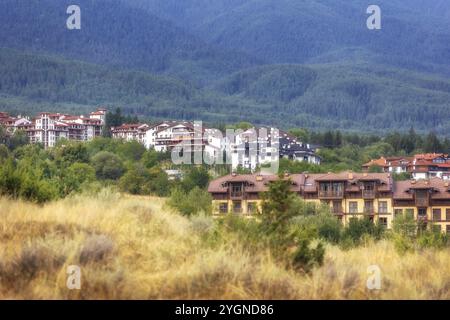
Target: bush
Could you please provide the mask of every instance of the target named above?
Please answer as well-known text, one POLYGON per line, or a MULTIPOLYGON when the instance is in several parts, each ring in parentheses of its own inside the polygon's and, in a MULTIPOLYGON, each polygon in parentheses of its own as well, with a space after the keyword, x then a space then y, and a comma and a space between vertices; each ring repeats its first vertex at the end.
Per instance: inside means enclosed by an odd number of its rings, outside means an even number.
POLYGON ((356 218, 351 218, 348 225, 344 230, 342 237, 348 239, 347 244, 351 242, 354 245, 359 245, 363 239, 372 238, 376 240, 380 240, 383 235, 385 230, 384 227, 371 221, 367 218, 360 219, 356 218))
POLYGON ((323 265, 325 253, 325 249, 322 243, 318 242, 315 248, 311 248, 310 242, 306 240, 299 241, 299 243, 293 257, 293 264, 296 269, 306 272, 310 272, 315 266, 319 266, 323 265))
POLYGON ((58 143, 52 151, 52 153, 54 156, 56 163, 66 167, 74 163, 89 163, 89 157, 85 143, 63 140, 65 139, 58 141, 58 143))
POLYGON ((171 182, 170 182, 167 174, 159 168, 155 167, 150 169, 149 168, 149 172, 148 181, 146 185, 146 192, 157 196, 164 197, 170 194, 171 186, 171 182))
POLYGON ((20 197, 33 202, 42 203, 53 200, 58 198, 58 193, 57 186, 46 180, 40 179, 30 175, 24 177, 21 184, 20 193, 20 197))
POLYGON ((102 180, 116 180, 120 178, 123 174, 125 170, 124 166, 122 162, 118 156, 111 152, 105 151, 101 151, 91 158, 91 162, 95 170, 97 177, 102 180))
POLYGON ((448 235, 445 234, 440 231, 427 230, 421 233, 417 240, 418 247, 421 249, 430 248, 437 249, 441 249, 446 248, 449 242, 448 239, 448 235))
POLYGON ((114 248, 114 243, 112 239, 104 235, 92 235, 86 240, 82 248, 80 253, 79 260, 81 264, 86 264, 90 262, 98 262, 104 259, 111 254, 114 248))
POLYGON ((66 195, 72 192, 81 192, 82 186, 91 183, 95 181, 95 171, 93 167, 88 164, 84 163, 75 163, 70 165, 66 172, 63 180, 64 182, 64 194, 66 195))
POLYGON ((323 245, 319 242, 315 248, 311 248, 311 241, 318 232, 318 226, 310 223, 303 224, 303 228, 295 227, 295 222, 301 221, 302 218, 309 222, 311 221, 310 216, 317 212, 317 207, 307 204, 301 200, 290 190, 291 186, 291 181, 280 179, 269 184, 269 191, 263 195, 261 232, 265 234, 268 239, 269 246, 276 256, 284 260, 289 259, 295 268, 304 272, 310 272, 313 267, 323 263, 325 251, 323 245))
POLYGON ((183 180, 182 182, 182 186, 185 191, 188 191, 193 189, 196 187, 203 189, 206 189, 208 185, 209 181, 210 178, 207 170, 203 167, 192 167, 185 175, 183 180))
POLYGON ((174 188, 169 199, 168 204, 172 207, 176 209, 182 214, 188 216, 196 214, 203 212, 206 214, 211 214, 212 206, 212 199, 209 193, 197 187, 196 187, 187 193, 179 188, 174 188))
POLYGON ((119 187, 122 192, 126 192, 131 194, 138 195, 144 194, 149 192, 149 186, 147 185, 149 178, 149 174, 143 167, 139 166, 135 166, 130 169, 120 178, 119 183, 119 187))

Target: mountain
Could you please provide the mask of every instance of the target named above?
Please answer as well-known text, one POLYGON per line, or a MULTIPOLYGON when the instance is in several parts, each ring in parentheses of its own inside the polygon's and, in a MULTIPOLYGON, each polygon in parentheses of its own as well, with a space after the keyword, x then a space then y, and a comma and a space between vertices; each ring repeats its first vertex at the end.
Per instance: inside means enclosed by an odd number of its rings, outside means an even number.
POLYGON ((15 50, 0 48, 0 110, 31 115, 43 111, 58 111, 78 113, 90 111, 98 105, 107 106, 111 109, 121 107, 124 112, 147 119, 176 119, 199 120, 214 122, 236 122, 245 119, 263 120, 263 114, 267 115, 269 111, 263 111, 260 119, 251 115, 257 107, 253 101, 242 98, 235 99, 210 91, 197 88, 188 82, 172 77, 139 71, 130 71, 103 65, 97 65, 85 62, 23 52, 15 50))
POLYGON ((1 0, 0 8, 0 110, 31 113, 43 110, 76 112, 91 109, 98 105, 119 106, 127 113, 151 119, 184 119, 226 123, 249 121, 259 125, 273 125, 281 128, 306 127, 315 130, 336 129, 383 133, 392 130, 407 130, 412 126, 419 131, 433 130, 442 135, 450 136, 450 65, 450 22, 450 5, 448 1, 436 0, 431 3, 421 0, 378 0, 382 10, 382 30, 370 31, 365 26, 368 1, 362 0, 183 0, 78 0, 82 15, 82 29, 69 31, 66 27, 68 0, 1 0))
POLYGON ((393 128, 407 130, 411 126, 424 131, 431 128, 444 135, 450 131, 449 117, 450 111, 450 80, 396 69, 375 68, 364 64, 347 66, 337 65, 270 65, 243 70, 229 76, 207 88, 197 88, 189 83, 175 78, 138 71, 129 71, 77 61, 20 52, 8 49, 0 49, 0 110, 32 114, 43 110, 75 112, 88 111, 99 105, 122 108, 126 113, 149 119, 183 119, 230 123, 246 120, 263 125, 275 125, 285 129, 293 127, 330 128, 365 131, 388 130, 393 128))
POLYGON ((217 48, 191 35, 173 24, 145 11, 129 7, 121 1, 109 0, 80 0, 75 2, 81 7, 81 30, 70 30, 66 29, 67 9, 74 2, 69 0, 30 0, 26 1, 2 0, 0 4, 0 43, 2 47, 30 50, 40 53, 61 55, 93 63, 109 65, 158 73, 174 75, 200 83, 205 83, 222 75, 257 64, 256 60, 242 54, 217 48))
POLYGON ((266 116, 267 122, 275 122, 292 126, 321 127, 347 129, 356 129, 361 131, 374 130, 389 130, 393 128, 406 130, 412 126, 423 131, 432 129, 447 136, 450 131, 450 79, 392 68, 363 64, 339 65, 326 64, 305 66, 299 65, 273 65, 258 67, 233 74, 216 85, 215 89, 225 94, 238 98, 251 99, 261 104, 274 106, 266 116))
POLYGON ((168 0, 126 0, 131 3, 172 21, 198 35, 210 43, 230 49, 239 49, 270 63, 315 63, 351 61, 355 58, 363 58, 366 62, 387 63, 394 66, 424 71, 439 72, 449 75, 450 43, 450 2, 446 0, 414 0, 410 1, 398 0, 380 0, 375 3, 382 9, 382 31, 369 31, 366 26, 366 9, 374 2, 367 0, 215 0, 192 0, 188 1, 168 0))

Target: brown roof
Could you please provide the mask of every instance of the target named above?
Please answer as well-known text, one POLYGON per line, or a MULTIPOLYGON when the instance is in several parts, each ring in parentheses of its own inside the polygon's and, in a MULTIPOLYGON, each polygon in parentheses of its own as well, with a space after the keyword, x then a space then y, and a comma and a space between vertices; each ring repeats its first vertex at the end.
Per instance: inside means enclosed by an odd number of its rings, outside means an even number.
MULTIPOLYGON (((290 179, 293 184, 292 191, 298 192, 302 191, 306 193, 314 193, 318 191, 318 182, 338 181, 340 182, 347 181, 346 192, 359 191, 358 181, 379 181, 378 190, 388 192, 392 190, 392 179, 389 173, 372 173, 370 174, 347 172, 337 174, 333 173, 325 174, 310 174, 306 173, 298 174, 286 175, 284 179, 290 179)), ((227 184, 235 182, 243 182, 247 184, 247 191, 254 192, 262 192, 267 191, 269 182, 279 179, 277 175, 229 175, 212 181, 209 186, 208 191, 212 193, 227 193, 227 184)))
POLYGON ((413 199, 413 194, 412 190, 432 190, 431 197, 433 199, 450 199, 450 190, 449 183, 442 179, 438 178, 433 178, 428 180, 410 181, 396 181, 394 189, 394 199, 413 199))
MULTIPOLYGON (((228 183, 246 183, 246 192, 253 192, 258 193, 267 191, 269 183, 275 181, 280 178, 276 175, 255 175, 247 174, 245 175, 229 175, 213 180, 210 184, 208 188, 208 192, 213 193, 224 193, 228 192, 228 183)), ((295 174, 291 175, 285 176, 285 179, 290 179, 292 182, 292 191, 299 192, 301 187, 302 182, 304 178, 302 174, 295 174)))
POLYGON ((434 159, 442 157, 443 158, 447 158, 448 156, 448 154, 440 153, 428 153, 426 154, 419 154, 415 155, 414 159, 430 160, 434 160, 434 159))

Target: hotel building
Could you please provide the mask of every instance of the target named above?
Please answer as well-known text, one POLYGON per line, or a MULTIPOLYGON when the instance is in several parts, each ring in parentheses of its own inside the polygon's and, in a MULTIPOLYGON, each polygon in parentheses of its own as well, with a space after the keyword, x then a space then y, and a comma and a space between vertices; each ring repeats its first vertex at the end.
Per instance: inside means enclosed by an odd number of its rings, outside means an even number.
MULTIPOLYGON (((425 226, 430 225, 450 234, 450 188, 449 183, 439 178, 417 181, 394 181, 390 173, 361 173, 345 172, 337 174, 332 173, 324 174, 301 174, 285 175, 284 179, 291 181, 291 190, 307 202, 328 205, 331 211, 344 225, 354 218, 360 219, 365 217, 388 228, 392 228, 393 219, 400 215, 410 215, 425 226)), ((278 179, 278 176, 270 175, 241 175, 233 174, 215 180, 210 183, 208 190, 213 198, 213 209, 215 215, 233 214, 247 216, 251 216, 259 213, 261 208, 261 196, 263 192, 268 191, 270 183, 278 179)))

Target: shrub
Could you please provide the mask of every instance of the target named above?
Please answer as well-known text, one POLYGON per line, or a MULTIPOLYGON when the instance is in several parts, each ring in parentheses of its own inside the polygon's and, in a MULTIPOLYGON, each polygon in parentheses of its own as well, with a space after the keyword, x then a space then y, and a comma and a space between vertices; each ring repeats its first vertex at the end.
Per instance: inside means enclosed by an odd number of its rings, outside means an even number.
POLYGON ((58 193, 57 186, 49 181, 38 178, 31 175, 27 175, 29 176, 24 177, 21 184, 20 193, 20 197, 33 202, 42 203, 53 200, 58 198, 58 193))
POLYGON ((91 162, 95 170, 97 177, 102 180, 116 180, 120 178, 123 174, 125 170, 124 166, 122 162, 118 156, 113 153, 106 151, 102 151, 92 157, 91 162))
POLYGON ((95 181, 95 171, 93 167, 88 164, 84 163, 74 163, 66 170, 65 175, 63 180, 65 189, 64 194, 66 195, 72 192, 77 192, 81 191, 83 185, 91 183, 95 181))
POLYGON ((150 189, 144 184, 148 183, 149 178, 149 174, 143 167, 136 165, 130 169, 120 178, 119 183, 119 187, 121 191, 136 195, 148 193, 150 189))
POLYGON ((185 175, 185 176, 182 182, 182 186, 185 191, 188 191, 193 189, 196 187, 203 189, 207 187, 210 178, 207 170, 203 167, 192 167, 185 175))
POLYGON ((371 221, 367 218, 360 219, 356 218, 351 218, 348 225, 344 230, 342 237, 349 240, 347 244, 351 242, 355 245, 359 245, 363 239, 367 239, 367 237, 373 238, 373 239, 377 240, 381 239, 384 233, 384 227, 371 221))
POLYGON ((201 212, 200 214, 192 215, 190 219, 191 223, 191 227, 194 232, 199 234, 202 235, 207 234, 214 230, 215 224, 213 218, 201 212))
POLYGON ((322 264, 324 259, 325 249, 320 242, 315 248, 311 248, 312 235, 317 234, 317 227, 310 224, 305 224, 303 228, 293 228, 294 221, 300 216, 307 217, 314 214, 315 207, 307 204, 296 196, 291 190, 291 184, 290 180, 283 180, 281 178, 269 185, 269 191, 263 195, 261 232, 266 234, 269 246, 278 257, 284 259, 290 259, 295 268, 304 272, 310 272, 313 267, 322 264), (292 249, 294 253, 291 255, 292 249))
POLYGON ((169 199, 168 204, 172 207, 176 209, 181 213, 188 216, 196 214, 203 212, 210 215, 212 208, 212 199, 209 193, 197 187, 196 187, 187 193, 179 188, 174 188, 169 199))
POLYGON ((106 258, 110 254, 111 254, 114 248, 114 244, 113 240, 105 235, 93 235, 88 237, 83 246, 80 253, 79 260, 81 264, 86 264, 90 262, 98 262, 106 258))
POLYGON ((325 249, 322 243, 318 242, 315 248, 311 248, 310 242, 306 240, 301 240, 298 245, 293 257, 293 264, 296 269, 306 272, 310 272, 315 266, 319 266, 323 265, 325 253, 325 249))
POLYGON ((89 163, 89 157, 85 143, 70 141, 64 139, 60 140, 52 151, 56 162, 64 166, 69 166, 72 164, 77 162, 82 163, 89 163))
POLYGON ((448 235, 445 234, 440 231, 427 230, 427 231, 422 232, 419 237, 418 235, 417 241, 418 247, 421 249, 427 248, 442 249, 446 247, 449 241, 448 240, 448 235))
POLYGON ((0 144, 0 164, 4 161, 9 157, 9 152, 8 148, 3 144, 0 144))
POLYGON ((149 170, 148 173, 149 173, 148 180, 146 184, 146 192, 157 196, 164 197, 170 194, 171 186, 171 182, 170 182, 167 174, 159 168, 155 167, 149 170))

